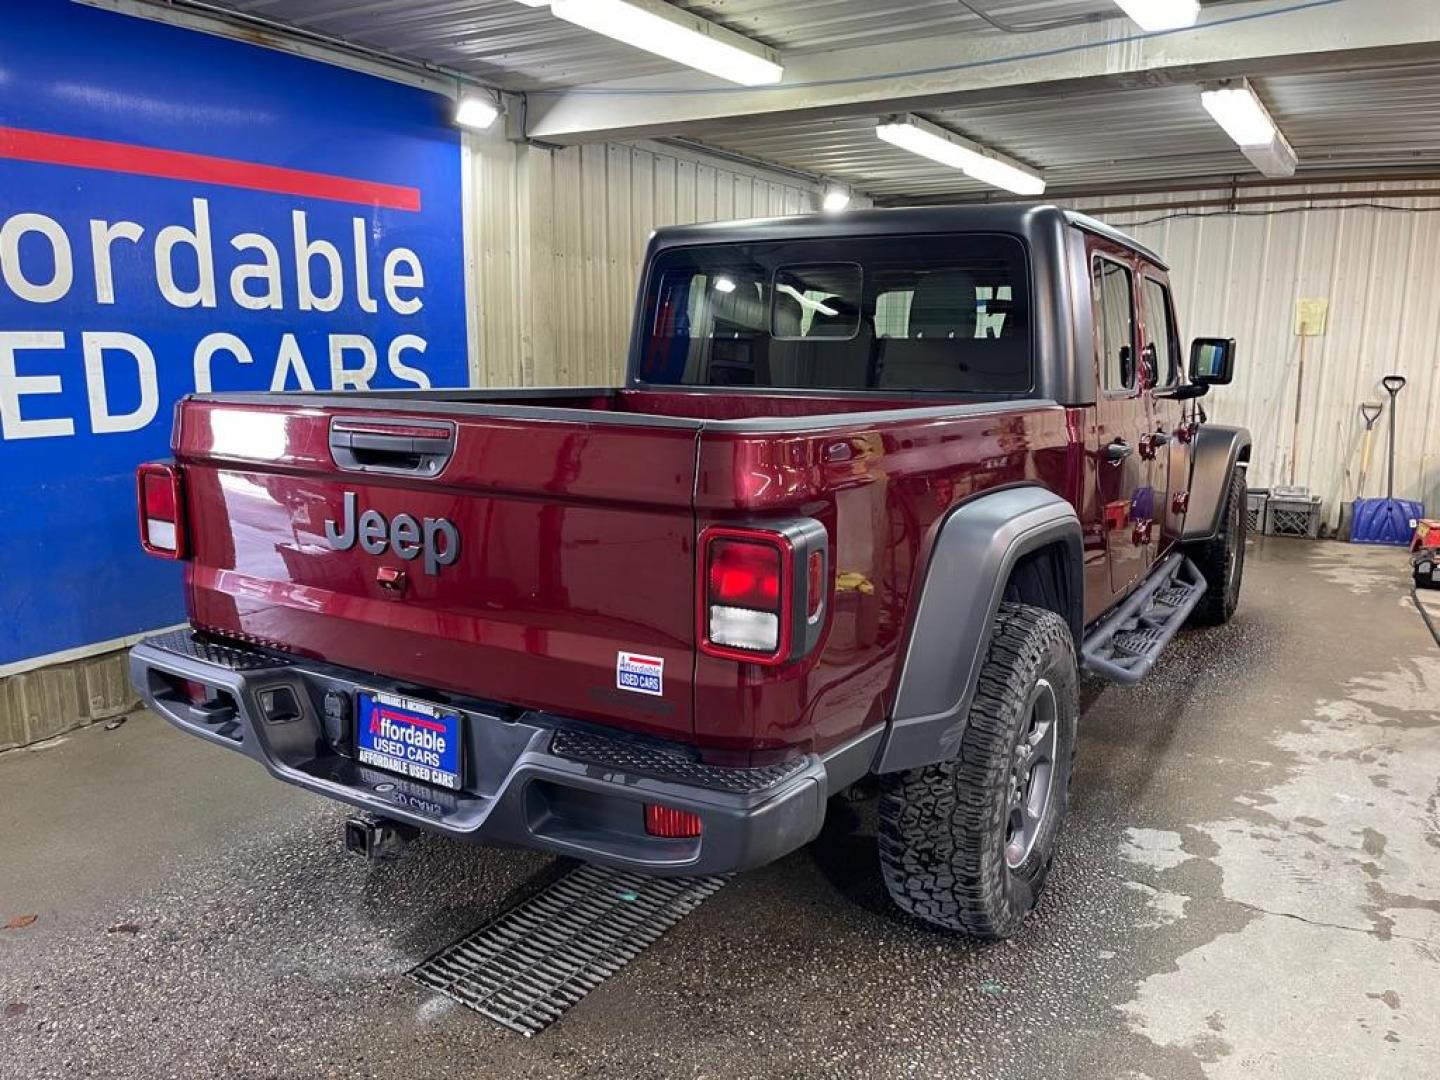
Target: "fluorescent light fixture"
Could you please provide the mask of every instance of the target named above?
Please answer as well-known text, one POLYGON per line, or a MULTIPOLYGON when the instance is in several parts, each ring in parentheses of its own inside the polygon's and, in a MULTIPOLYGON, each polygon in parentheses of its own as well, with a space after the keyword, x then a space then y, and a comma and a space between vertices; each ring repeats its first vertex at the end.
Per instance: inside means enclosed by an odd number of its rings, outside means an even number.
POLYGON ((493 124, 500 112, 498 104, 492 99, 482 95, 466 93, 458 100, 454 114, 454 123, 458 126, 474 130, 486 130, 493 124))
POLYGON ((1288 177, 1294 175, 1298 164, 1297 156, 1283 134, 1277 130, 1270 144, 1260 147, 1247 147, 1241 148, 1243 154, 1256 168, 1259 172, 1268 177, 1288 177))
POLYGON ((837 212, 844 211, 848 206, 851 200, 851 195, 849 191, 840 187, 831 187, 825 192, 822 202, 822 209, 827 212, 837 212))
POLYGON ((1145 32, 1154 32, 1188 27, 1196 24, 1200 11, 1199 0, 1115 0, 1118 6, 1145 32))
POLYGON ((519 2, 531 7, 546 7, 550 5, 551 0, 519 0, 519 2))
POLYGON ((1202 89, 1201 100, 1203 106, 1240 148, 1266 146, 1271 140, 1278 129, 1246 79, 1202 89))
POLYGON ((1202 105, 1263 175, 1275 177, 1293 176, 1298 162, 1294 151, 1247 80, 1242 78, 1203 88, 1201 94, 1202 105))
POLYGON ((884 118, 877 126, 876 134, 881 139, 903 149, 957 169, 976 180, 1020 195, 1037 196, 1043 193, 1046 185, 1043 176, 1036 170, 913 115, 906 114, 884 118))
POLYGON ((738 84, 750 86, 777 83, 784 72, 774 51, 752 40, 659 0, 550 0, 553 15, 619 41, 738 84))
POLYGON ((736 284, 732 278, 722 276, 716 278, 714 282, 715 291, 725 294, 733 293, 736 289, 736 284))

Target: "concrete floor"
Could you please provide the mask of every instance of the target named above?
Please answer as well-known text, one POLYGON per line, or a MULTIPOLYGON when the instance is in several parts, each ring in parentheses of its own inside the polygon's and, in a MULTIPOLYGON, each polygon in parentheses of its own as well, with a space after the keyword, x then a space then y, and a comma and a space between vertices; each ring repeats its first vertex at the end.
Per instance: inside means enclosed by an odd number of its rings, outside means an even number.
POLYGON ((481 850, 426 838, 395 863, 369 865, 339 849, 340 808, 272 782, 248 761, 183 736, 145 714, 112 733, 94 727, 41 749, 0 754, 0 921, 37 914, 33 925, 0 931, 0 1077, 650 1077, 923 1076, 1179 1078, 1440 1077, 1440 654, 1410 604, 1402 552, 1272 539, 1253 543, 1241 611, 1227 628, 1182 635, 1150 681, 1133 690, 1089 685, 1071 817, 1043 905, 1017 941, 985 948, 905 920, 888 905, 873 854, 873 804, 836 805, 823 838, 777 865, 739 877, 548 1031, 527 1041, 402 979, 412 963, 473 928, 554 863, 535 854, 481 850))

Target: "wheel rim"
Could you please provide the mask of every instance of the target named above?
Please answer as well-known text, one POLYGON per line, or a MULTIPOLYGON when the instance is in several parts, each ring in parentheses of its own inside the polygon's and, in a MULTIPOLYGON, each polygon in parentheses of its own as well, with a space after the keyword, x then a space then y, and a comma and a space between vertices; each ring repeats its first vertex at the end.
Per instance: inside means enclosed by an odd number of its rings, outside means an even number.
POLYGON ((1008 792, 1008 814, 1005 847, 1006 863, 1012 870, 1021 866, 1031 855, 1049 809, 1056 777, 1056 759, 1058 736, 1058 706, 1054 689, 1046 679, 1039 679, 1028 700, 1026 726, 1015 748, 1008 792))
POLYGON ((1226 595, 1231 598, 1237 593, 1243 556, 1244 539, 1241 532, 1242 522, 1238 500, 1232 499, 1226 538, 1226 595))

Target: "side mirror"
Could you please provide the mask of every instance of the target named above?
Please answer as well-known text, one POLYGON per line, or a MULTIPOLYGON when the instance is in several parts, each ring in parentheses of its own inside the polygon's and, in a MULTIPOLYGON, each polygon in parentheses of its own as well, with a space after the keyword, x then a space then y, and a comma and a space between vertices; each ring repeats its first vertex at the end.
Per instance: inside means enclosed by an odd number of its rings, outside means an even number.
POLYGON ((1189 378, 1194 383, 1208 386, 1229 384, 1233 376, 1236 346, 1235 339, 1209 338, 1197 338, 1192 342, 1189 365, 1189 378))

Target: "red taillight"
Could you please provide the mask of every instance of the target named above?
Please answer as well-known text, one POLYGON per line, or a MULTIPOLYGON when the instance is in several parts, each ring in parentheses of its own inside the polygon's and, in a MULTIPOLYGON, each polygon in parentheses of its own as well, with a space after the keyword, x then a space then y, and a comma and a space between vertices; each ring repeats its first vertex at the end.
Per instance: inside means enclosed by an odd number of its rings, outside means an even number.
POLYGON ((728 539, 714 539, 710 545, 709 587, 711 603, 774 611, 778 608, 781 585, 781 551, 775 544, 728 539))
POLYGON ((828 592, 829 540, 824 525, 812 518, 794 518, 758 527, 711 526, 700 533, 697 609, 699 651, 712 656, 764 665, 780 665, 794 662, 812 650, 823 635, 825 606, 828 592))
POLYGON ((654 804, 645 804, 645 824, 646 832, 653 836, 668 838, 691 838, 700 837, 702 830, 702 821, 698 814, 692 812, 654 804))
POLYGON ((162 558, 179 559, 185 555, 185 533, 179 469, 169 465, 152 463, 141 465, 137 470, 137 496, 141 547, 148 553, 162 558))
POLYGON ((782 534, 763 530, 712 528, 702 535, 701 648, 713 655, 765 664, 781 663, 786 659, 790 640, 793 548, 782 534))
POLYGON ((173 523, 176 519, 176 494, 173 477, 156 472, 148 472, 142 476, 141 481, 144 487, 142 501, 147 517, 163 520, 173 523))

